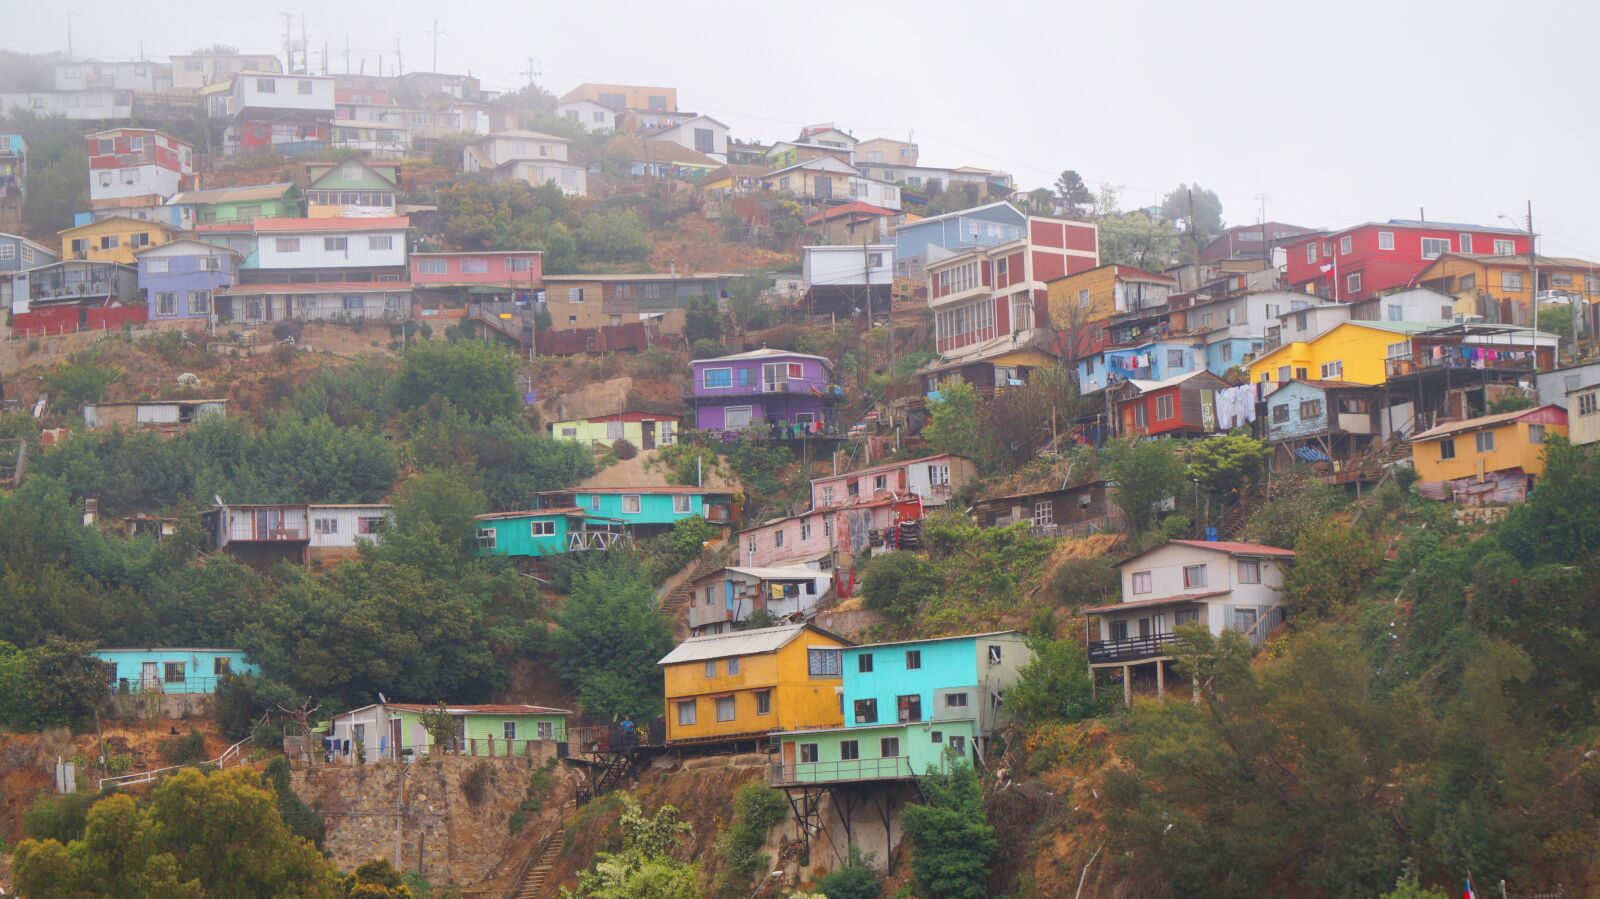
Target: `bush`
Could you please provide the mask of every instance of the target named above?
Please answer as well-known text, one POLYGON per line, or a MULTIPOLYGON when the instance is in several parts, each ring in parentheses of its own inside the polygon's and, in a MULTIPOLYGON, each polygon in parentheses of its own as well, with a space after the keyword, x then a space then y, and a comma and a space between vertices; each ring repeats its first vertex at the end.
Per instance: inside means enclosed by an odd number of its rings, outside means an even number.
POLYGON ((492 779, 492 773, 487 762, 480 761, 461 779, 460 786, 462 792, 473 806, 481 804, 489 784, 492 779))
POLYGON ((863 608, 883 614, 887 623, 896 628, 910 626, 925 605, 942 591, 944 583, 936 566, 913 552, 896 552, 869 560, 863 567, 860 586, 863 608))
POLYGON ((770 859, 759 851, 764 844, 770 828, 784 819, 787 811, 787 803, 782 793, 761 783, 750 783, 740 788, 735 797, 733 822, 717 843, 723 866, 719 878, 722 894, 744 896, 757 874, 766 869, 770 859))
POLYGON ((281 341, 292 340, 298 344, 304 332, 301 324, 293 320, 283 320, 273 324, 272 333, 274 339, 281 341))
POLYGON ((325 823, 322 816, 303 802, 291 787, 289 767, 286 758, 282 755, 271 758, 262 774, 263 785, 275 794, 279 811, 284 823, 295 835, 310 841, 320 849, 323 845, 325 837, 325 823))
POLYGON ((82 837, 90 808, 99 797, 90 793, 75 793, 66 795, 44 794, 25 812, 23 822, 27 835, 38 840, 54 839, 64 844, 82 837))
POLYGON ((619 438, 611 444, 611 450, 614 456, 620 460, 626 460, 634 458, 638 452, 637 448, 629 441, 624 438, 619 438))
POLYGON ((1074 608, 1103 600, 1108 596, 1116 594, 1120 583, 1119 576, 1106 557, 1098 556, 1093 558, 1067 559, 1060 563, 1050 577, 1050 592, 1058 605, 1074 608))
POLYGON ((691 357, 695 360, 720 357, 726 353, 726 347, 718 341, 710 339, 695 340, 692 346, 691 357))
POLYGON ((881 887, 872 865, 874 854, 862 852, 857 846, 852 844, 849 849, 847 862, 815 882, 816 890, 829 899, 877 899, 881 894, 881 887))
POLYGON ((208 760, 204 736, 196 729, 192 727, 187 735, 165 738, 159 745, 160 754, 170 765, 187 765, 196 764, 208 760))

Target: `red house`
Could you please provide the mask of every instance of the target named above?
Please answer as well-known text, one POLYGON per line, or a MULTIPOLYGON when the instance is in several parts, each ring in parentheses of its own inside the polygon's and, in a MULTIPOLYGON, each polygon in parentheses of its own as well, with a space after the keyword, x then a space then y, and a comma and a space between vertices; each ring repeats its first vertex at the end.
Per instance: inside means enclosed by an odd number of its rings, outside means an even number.
POLYGON ((193 150, 191 145, 161 131, 137 128, 117 128, 89 134, 86 139, 89 174, 89 193, 91 210, 126 204, 136 198, 153 205, 193 186, 194 170, 193 150))
POLYGON ((1229 389, 1228 383, 1207 371, 1202 370, 1155 381, 1132 379, 1121 382, 1112 389, 1112 401, 1115 405, 1117 434, 1121 436, 1153 436, 1167 434, 1186 436, 1200 435, 1216 429, 1208 426, 1205 405, 1213 401, 1216 392, 1229 389))
POLYGON ((1351 302, 1373 298, 1386 291, 1406 287, 1437 258, 1448 253, 1514 255, 1528 252, 1528 234, 1522 231, 1477 225, 1395 219, 1385 223, 1368 223, 1287 244, 1287 280, 1292 289, 1307 291, 1337 302, 1351 302))

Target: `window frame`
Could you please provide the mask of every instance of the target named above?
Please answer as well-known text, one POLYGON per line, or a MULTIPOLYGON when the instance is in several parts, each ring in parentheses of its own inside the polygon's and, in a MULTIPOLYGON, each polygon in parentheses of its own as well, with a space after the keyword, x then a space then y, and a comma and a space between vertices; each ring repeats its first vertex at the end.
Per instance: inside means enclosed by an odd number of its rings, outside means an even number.
POLYGON ((1182 566, 1183 584, 1185 589, 1205 588, 1209 587, 1208 562, 1182 566))
POLYGON ((1260 560, 1240 559, 1236 561, 1236 574, 1238 582, 1244 584, 1262 584, 1262 565, 1260 560))
POLYGON ((1153 571, 1133 571, 1130 576, 1130 593, 1137 595, 1153 592, 1153 571))

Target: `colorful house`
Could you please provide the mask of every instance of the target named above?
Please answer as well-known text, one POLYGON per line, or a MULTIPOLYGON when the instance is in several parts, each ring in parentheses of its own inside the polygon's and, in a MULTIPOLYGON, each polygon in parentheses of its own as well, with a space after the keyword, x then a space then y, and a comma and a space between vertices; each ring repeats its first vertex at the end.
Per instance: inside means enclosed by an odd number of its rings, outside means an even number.
POLYGON ((1218 395, 1233 388, 1250 394, 1248 414, 1253 421, 1255 405, 1253 387, 1234 388, 1208 371, 1199 370, 1158 381, 1131 379, 1114 384, 1110 392, 1118 435, 1126 436, 1197 435, 1224 429, 1218 415, 1218 395))
POLYGON ((306 167, 310 181, 306 191, 307 216, 311 218, 346 217, 387 217, 396 215, 399 175, 399 164, 372 162, 351 158, 338 163, 311 163, 306 167))
POLYGON ((184 216, 189 225, 234 222, 247 222, 259 218, 281 218, 298 216, 300 211, 298 192, 293 183, 276 183, 264 185, 186 191, 171 198, 167 205, 186 209, 184 216))
POLYGON ((476 517, 476 554, 482 556, 501 556, 534 558, 593 550, 605 550, 630 541, 631 537, 625 522, 571 506, 563 508, 546 508, 538 510, 491 513, 476 517))
POLYGON ((193 149, 191 145, 161 131, 137 128, 116 128, 87 135, 90 208, 95 209, 118 205, 122 201, 138 198, 147 202, 159 203, 171 197, 190 184, 194 176, 193 149))
POLYGON ((841 725, 839 689, 842 682, 842 652, 851 643, 808 623, 688 638, 658 662, 664 670, 668 745, 764 739, 771 732, 841 725))
POLYGON ((621 412, 616 414, 553 422, 548 427, 552 437, 575 440, 593 445, 610 445, 620 439, 626 440, 639 449, 647 450, 676 443, 678 416, 647 412, 621 412))
POLYGON ((844 781, 911 778, 933 770, 946 770, 952 762, 984 757, 987 739, 1009 721, 1002 697, 1034 655, 1019 631, 1006 631, 847 647, 843 654, 843 726, 821 730, 798 730, 773 736, 782 745, 770 779, 774 785, 844 781))
POLYGON ((436 705, 397 703, 378 703, 335 715, 328 722, 324 747, 335 763, 356 764, 383 761, 413 761, 420 756, 438 752, 485 757, 525 757, 538 753, 546 743, 551 758, 558 754, 553 744, 566 743, 570 711, 525 704, 468 705, 451 704, 446 707, 457 728, 452 744, 440 748, 422 724, 422 714, 437 709, 436 705))
POLYGON ((1378 436, 1390 433, 1393 424, 1379 412, 1388 410, 1381 405, 1380 387, 1338 381, 1305 380, 1290 382, 1278 388, 1266 401, 1265 438, 1274 447, 1278 464, 1291 464, 1297 461, 1324 468, 1333 481, 1359 480, 1363 474, 1359 464, 1378 436))
POLYGON ((1564 396, 1568 404, 1569 420, 1569 439, 1575 446, 1585 446, 1600 442, 1600 384, 1593 384, 1573 388, 1564 396))
POLYGON ((137 303, 139 294, 135 268, 125 264, 80 260, 64 260, 0 276, 0 301, 12 311, 11 324, 13 336, 38 336, 67 333, 84 328, 95 329, 119 327, 125 322, 146 320, 146 307, 137 303))
POLYGON ((136 253, 145 248, 164 245, 185 236, 181 230, 158 222, 119 216, 112 216, 58 232, 61 239, 63 258, 118 263, 131 266, 136 263, 136 253))
POLYGON ((205 548, 209 551, 226 552, 247 564, 262 566, 284 561, 306 564, 320 560, 354 555, 362 544, 379 542, 391 508, 387 504, 367 503, 363 504, 235 504, 219 505, 201 514, 205 548))
POLYGON ((577 508, 591 514, 623 522, 635 533, 642 536, 666 531, 680 521, 697 515, 714 524, 727 524, 734 521, 737 514, 731 491, 687 486, 661 486, 663 487, 575 488, 545 492, 538 495, 538 508, 577 508))
POLYGON ((138 282, 146 297, 149 319, 157 321, 192 319, 203 324, 211 314, 213 294, 237 281, 242 260, 236 251, 188 238, 137 252, 138 282))
POLYGON ((220 648, 106 648, 94 650, 92 654, 104 663, 108 682, 115 693, 213 694, 223 676, 230 674, 259 676, 259 666, 246 661, 243 650, 220 648))
POLYGON ((831 419, 835 402, 843 396, 839 387, 832 382, 831 362, 822 356, 764 348, 733 355, 692 361, 692 396, 696 428, 727 440, 748 436, 768 436, 774 439, 799 439, 838 436, 838 424, 831 419))
POLYGON ((1284 575, 1295 554, 1290 550, 1254 543, 1174 540, 1116 563, 1121 581, 1121 602, 1084 609, 1091 675, 1104 671, 1120 677, 1126 702, 1130 700, 1137 683, 1145 683, 1162 694, 1174 659, 1172 652, 1178 626, 1202 626, 1215 636, 1234 629, 1258 647, 1283 619, 1281 592, 1284 575))
POLYGON ((1340 302, 1364 300, 1414 281, 1436 260, 1449 253, 1509 255, 1528 253, 1529 236, 1526 231, 1477 225, 1393 219, 1385 223, 1365 223, 1323 235, 1298 238, 1287 243, 1286 281, 1291 287, 1340 302))
MULTIPOLYGON (((1502 255, 1448 253, 1433 261, 1416 279, 1420 285, 1449 295, 1455 299, 1457 313, 1482 316, 1483 321, 1493 323, 1530 324, 1532 320, 1533 268, 1526 254, 1502 255)), ((1555 257, 1542 254, 1537 256, 1538 292, 1542 303, 1562 301, 1570 296, 1583 300, 1580 308, 1587 309, 1600 298, 1600 274, 1596 274, 1597 264, 1584 259, 1555 257)))
POLYGON ((1537 477, 1543 474, 1545 443, 1550 435, 1567 436, 1568 414, 1559 405, 1551 405, 1445 423, 1411 437, 1412 461, 1419 479, 1418 493, 1437 499, 1449 498, 1459 503, 1512 502, 1523 499, 1537 477))
POLYGON ((905 461, 886 463, 836 475, 813 479, 811 483, 811 501, 814 509, 841 507, 859 501, 914 497, 919 498, 924 506, 935 508, 944 506, 955 493, 977 478, 977 468, 971 460, 950 454, 938 454, 905 461))
POLYGON ((832 577, 828 571, 800 564, 763 567, 731 566, 696 579, 690 583, 688 618, 690 633, 695 636, 728 633, 736 623, 748 620, 755 612, 764 612, 779 620, 795 621, 807 618, 829 589, 832 577))
MULTIPOLYGON (((58 262, 60 258, 57 252, 18 235, 0 232, 0 273, 5 273, 21 271, 58 262)), ((0 200, 4 199, 4 172, 0 169, 0 200)), ((5 135, 0 135, 0 148, 3 148, 5 135)))

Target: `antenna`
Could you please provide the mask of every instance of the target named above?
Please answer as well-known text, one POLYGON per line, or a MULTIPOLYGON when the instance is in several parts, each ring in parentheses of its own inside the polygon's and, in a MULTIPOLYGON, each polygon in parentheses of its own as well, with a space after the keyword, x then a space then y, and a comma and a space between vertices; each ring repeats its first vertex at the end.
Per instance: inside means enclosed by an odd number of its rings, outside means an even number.
POLYGON ((438 38, 445 33, 438 28, 438 20, 434 19, 432 28, 429 32, 432 36, 432 71, 438 74, 437 55, 438 38))
POLYGON ((530 85, 534 84, 537 78, 542 76, 542 71, 535 67, 535 58, 530 56, 528 59, 528 67, 525 71, 517 73, 527 76, 530 85))

